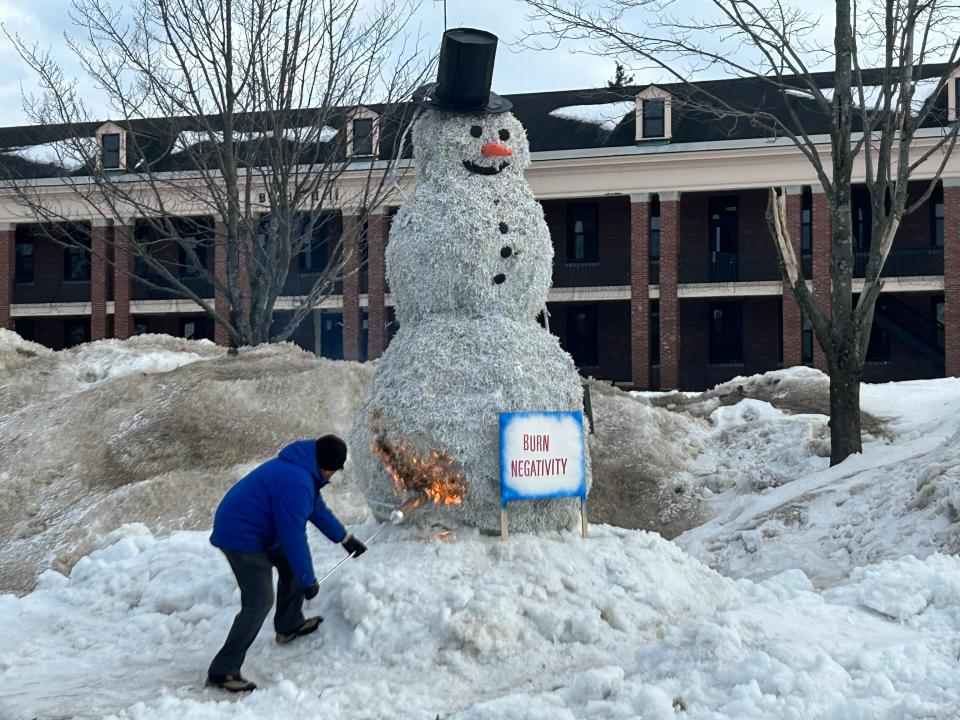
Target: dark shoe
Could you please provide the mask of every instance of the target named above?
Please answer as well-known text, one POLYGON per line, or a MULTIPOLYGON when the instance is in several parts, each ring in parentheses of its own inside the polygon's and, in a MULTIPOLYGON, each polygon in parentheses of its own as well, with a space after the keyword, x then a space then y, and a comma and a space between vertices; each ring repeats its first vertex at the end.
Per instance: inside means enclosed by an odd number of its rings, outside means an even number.
POLYGON ((206 682, 206 687, 213 687, 236 693, 253 691, 257 688, 256 684, 247 680, 238 674, 228 674, 226 675, 208 675, 206 682))
POLYGON ((278 632, 276 635, 276 642, 282 645, 291 642, 301 636, 310 634, 316 631, 323 620, 323 616, 315 616, 307 619, 298 629, 288 633, 282 633, 278 632))

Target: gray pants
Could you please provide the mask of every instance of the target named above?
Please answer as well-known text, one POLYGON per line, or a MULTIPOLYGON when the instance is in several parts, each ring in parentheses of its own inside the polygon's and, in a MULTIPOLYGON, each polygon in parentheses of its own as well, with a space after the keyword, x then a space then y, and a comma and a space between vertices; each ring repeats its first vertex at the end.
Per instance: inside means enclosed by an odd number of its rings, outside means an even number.
POLYGON ((265 553, 238 552, 227 550, 222 550, 234 573, 241 592, 241 610, 236 616, 223 647, 214 658, 208 671, 210 675, 219 676, 239 674, 247 651, 254 641, 273 604, 274 599, 272 569, 276 567, 279 575, 277 586, 277 607, 274 620, 274 627, 277 632, 286 634, 300 628, 305 621, 302 611, 304 589, 295 577, 283 551, 279 549, 265 553))

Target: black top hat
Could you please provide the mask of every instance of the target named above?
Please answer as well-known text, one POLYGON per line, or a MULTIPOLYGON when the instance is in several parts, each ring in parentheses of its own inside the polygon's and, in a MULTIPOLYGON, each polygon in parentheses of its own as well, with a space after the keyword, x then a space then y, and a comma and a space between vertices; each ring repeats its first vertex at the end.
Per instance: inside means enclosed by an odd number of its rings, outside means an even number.
POLYGON ((512 109, 512 103, 490 91, 498 37, 489 32, 470 28, 457 28, 445 31, 440 51, 437 84, 420 89, 415 99, 423 106, 440 111, 462 113, 502 113, 512 109))

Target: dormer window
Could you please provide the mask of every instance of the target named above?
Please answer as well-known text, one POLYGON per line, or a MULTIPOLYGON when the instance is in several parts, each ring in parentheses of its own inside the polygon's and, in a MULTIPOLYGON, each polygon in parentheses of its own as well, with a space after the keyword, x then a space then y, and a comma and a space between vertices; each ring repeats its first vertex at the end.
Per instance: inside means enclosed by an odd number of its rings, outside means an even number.
POLYGON ((348 128, 348 154, 352 156, 376 156, 379 142, 378 114, 374 111, 364 107, 356 109, 349 121, 348 128))
POLYGON ((671 102, 670 95, 665 91, 655 86, 649 86, 637 96, 637 127, 636 138, 638 142, 646 140, 668 140, 671 136, 671 102))
POLYGON ((106 122, 97 129, 96 134, 98 157, 98 165, 101 170, 126 170, 126 152, 127 142, 126 133, 122 127, 112 122, 106 122))
POLYGON ((120 169, 120 133, 109 133, 101 136, 101 156, 103 169, 120 169))
POLYGON ((665 100, 644 100, 643 105, 643 138, 660 138, 664 136, 664 124, 665 100))
POLYGON ((960 102, 960 75, 955 75, 949 79, 947 84, 948 100, 948 121, 956 121, 960 115, 958 112, 958 102, 960 102))
POLYGON ((373 122, 372 118, 361 118, 352 120, 353 148, 353 154, 358 155, 373 155, 373 122))

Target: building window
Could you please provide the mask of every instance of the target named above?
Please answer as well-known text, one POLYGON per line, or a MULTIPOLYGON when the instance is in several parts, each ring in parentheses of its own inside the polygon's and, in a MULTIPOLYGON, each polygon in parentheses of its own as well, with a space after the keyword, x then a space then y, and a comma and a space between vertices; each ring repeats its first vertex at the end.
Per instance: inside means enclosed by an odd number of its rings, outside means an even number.
POLYGON ((73 318, 67 319, 64 323, 64 343, 65 347, 73 347, 88 342, 90 338, 90 323, 88 318, 73 318))
POLYGON ((801 248, 803 256, 812 254, 812 192, 806 187, 802 194, 801 225, 801 248))
POLYGON ((149 330, 147 321, 142 319, 135 319, 133 327, 133 335, 140 335, 147 334, 149 330))
POLYGON ((333 216, 326 214, 316 216, 306 215, 302 217, 300 229, 300 237, 304 247, 299 254, 299 269, 301 273, 322 273, 327 267, 328 241, 332 233, 334 220, 333 216), (305 238, 309 232, 309 242, 305 238))
POLYGON ((89 281, 91 268, 89 241, 80 245, 71 245, 64 250, 64 279, 71 281, 89 281))
POLYGON ((212 243, 214 234, 213 219, 209 217, 191 218, 187 217, 175 219, 173 223, 178 240, 178 256, 179 270, 181 277, 195 277, 202 276, 209 267, 208 262, 208 256, 209 248, 212 243))
POLYGON ((32 283, 34 279, 35 263, 34 246, 33 242, 17 242, 15 248, 15 282, 24 283, 32 283))
POLYGON ((598 366, 598 311, 596 305, 576 305, 567 307, 567 328, 566 341, 567 349, 578 368, 598 366))
POLYGON ((737 197, 714 197, 709 199, 709 221, 708 225, 709 241, 709 282, 732 282, 738 280, 739 260, 738 254, 739 228, 737 197))
POLYGON ((567 261, 572 263, 593 262, 598 262, 598 209, 596 203, 575 203, 567 205, 567 261))
POLYGON ((802 327, 802 348, 801 346, 802 355, 801 360, 804 365, 810 365, 813 363, 814 349, 814 335, 811 323, 807 317, 803 314, 802 327))
POLYGON ((853 252, 868 252, 871 244, 872 228, 872 214, 869 193, 864 189, 857 189, 851 193, 851 204, 853 239, 853 252))
POLYGON ((650 204, 650 234, 649 243, 650 259, 655 262, 658 262, 660 258, 660 233, 661 223, 659 199, 653 199, 650 204))
POLYGON ((942 248, 944 243, 944 199, 942 186, 938 185, 933 192, 930 199, 930 245, 937 247, 942 248))
POLYGON ((180 317, 180 337, 197 340, 201 339, 208 338, 206 318, 196 316, 180 317))
POLYGON ((662 138, 665 134, 665 100, 643 100, 643 138, 662 138))
POLYGON ((352 149, 354 155, 373 155, 373 119, 369 118, 357 118, 352 121, 352 149))
POLYGON ((708 308, 709 318, 709 363, 714 364, 739 364, 743 362, 742 302, 719 302, 709 304, 708 308))
POLYGON ((118 169, 121 167, 120 156, 120 133, 108 133, 101 136, 101 161, 103 169, 118 169))

